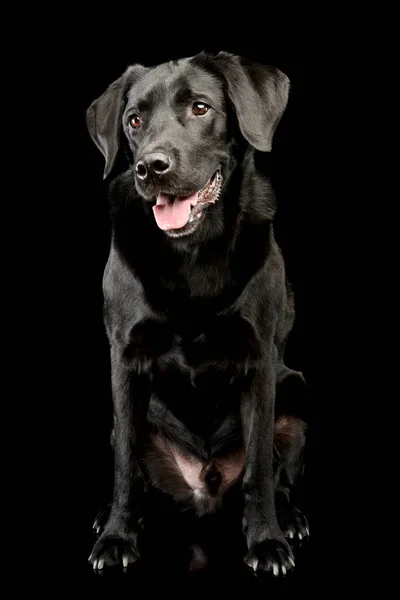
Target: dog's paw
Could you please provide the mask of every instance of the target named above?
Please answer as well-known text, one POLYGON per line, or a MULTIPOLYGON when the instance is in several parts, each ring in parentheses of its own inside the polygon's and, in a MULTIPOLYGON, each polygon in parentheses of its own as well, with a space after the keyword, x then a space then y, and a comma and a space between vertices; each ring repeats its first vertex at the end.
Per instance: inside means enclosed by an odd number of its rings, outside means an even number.
POLYGON ((96 517, 92 527, 93 531, 98 538, 103 532, 107 523, 110 513, 111 508, 111 504, 110 503, 107 507, 100 511, 99 512, 96 517))
POLYGON ((290 504, 278 514, 278 520, 282 531, 285 537, 294 542, 297 541, 302 541, 309 537, 310 534, 308 522, 304 514, 300 510, 290 504))
POLYGON ((91 562, 94 570, 100 570, 107 566, 112 566, 122 564, 124 568, 137 561, 139 557, 139 553, 137 549, 136 538, 135 534, 129 535, 123 535, 103 533, 96 542, 88 561, 91 562))
POLYGON ((254 544, 245 558, 245 563, 256 573, 261 571, 269 573, 277 577, 281 575, 285 576, 288 572, 294 568, 295 564, 292 550, 286 541, 281 541, 272 539, 254 544))

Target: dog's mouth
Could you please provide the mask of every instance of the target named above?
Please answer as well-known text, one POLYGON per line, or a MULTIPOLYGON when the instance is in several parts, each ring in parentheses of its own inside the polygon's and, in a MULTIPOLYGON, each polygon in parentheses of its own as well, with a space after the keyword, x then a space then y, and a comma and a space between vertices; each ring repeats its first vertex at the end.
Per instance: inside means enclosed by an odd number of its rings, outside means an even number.
POLYGON ((222 182, 221 170, 217 170, 213 176, 201 190, 190 195, 182 197, 178 195, 174 196, 160 192, 157 197, 155 206, 153 207, 154 217, 159 228, 165 231, 180 230, 190 223, 193 227, 188 227, 188 234, 200 220, 203 215, 203 210, 208 206, 215 203, 219 198, 221 192, 222 182))

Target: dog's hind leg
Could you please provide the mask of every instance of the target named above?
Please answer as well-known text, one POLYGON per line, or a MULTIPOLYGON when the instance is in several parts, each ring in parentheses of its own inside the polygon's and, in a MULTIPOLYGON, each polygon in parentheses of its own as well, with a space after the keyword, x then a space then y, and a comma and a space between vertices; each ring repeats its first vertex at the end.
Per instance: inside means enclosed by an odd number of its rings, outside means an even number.
POLYGON ((301 540, 309 536, 309 527, 305 515, 293 504, 292 493, 303 468, 303 463, 306 425, 299 417, 287 415, 281 415, 276 420, 275 424, 274 447, 275 487, 275 502, 278 520, 283 534, 291 540, 301 540))
POLYGON ((274 449, 275 502, 279 524, 285 536, 292 540, 301 540, 309 536, 309 529, 306 517, 293 504, 293 491, 303 470, 306 435, 307 401, 307 388, 303 375, 299 372, 291 370, 282 363, 278 367, 277 380, 275 416, 274 449))
POLYGON ((110 515, 111 509, 111 503, 103 509, 99 511, 96 517, 92 527, 93 531, 98 538, 104 530, 107 522, 110 515))

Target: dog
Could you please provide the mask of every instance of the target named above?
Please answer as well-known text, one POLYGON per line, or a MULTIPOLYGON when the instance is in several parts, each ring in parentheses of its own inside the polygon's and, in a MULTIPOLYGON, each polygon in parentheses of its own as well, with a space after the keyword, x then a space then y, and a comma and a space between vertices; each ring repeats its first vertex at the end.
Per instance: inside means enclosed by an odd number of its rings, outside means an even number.
POLYGON ((103 281, 105 327, 110 344, 114 424, 111 439, 115 460, 113 501, 108 512, 95 522, 99 535, 89 559, 95 570, 121 563, 125 569, 146 552, 146 536, 170 526, 163 557, 178 558, 177 539, 185 543, 186 568, 192 570, 234 558, 230 540, 235 530, 240 538, 240 562, 254 571, 283 576, 294 568, 293 540, 309 537, 307 518, 293 503, 292 494, 303 468, 306 428, 303 412, 306 384, 302 373, 289 369, 284 362, 285 345, 295 319, 294 297, 286 278, 283 257, 274 237, 273 221, 276 205, 268 171, 268 159, 276 129, 289 101, 290 81, 278 68, 265 66, 226 52, 204 53, 151 67, 131 65, 86 111, 88 132, 105 159, 104 178, 108 178, 112 239, 103 281), (205 531, 216 544, 208 553, 205 531))

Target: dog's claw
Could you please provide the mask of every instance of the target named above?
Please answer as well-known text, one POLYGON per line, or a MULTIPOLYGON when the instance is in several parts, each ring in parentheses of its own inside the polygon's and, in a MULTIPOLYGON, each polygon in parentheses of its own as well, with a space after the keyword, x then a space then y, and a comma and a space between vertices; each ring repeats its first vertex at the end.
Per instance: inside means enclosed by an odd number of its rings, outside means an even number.
POLYGON ((139 558, 139 554, 136 548, 136 534, 132 533, 129 538, 120 536, 117 532, 112 534, 103 535, 95 543, 92 553, 93 568, 96 570, 108 570, 108 568, 122 563, 124 569, 139 558))
POLYGON ((293 505, 290 505, 279 514, 278 519, 282 530, 285 534, 286 539, 303 541, 309 534, 307 519, 303 513, 293 505))
POLYGON ((277 540, 266 540, 255 545, 250 551, 246 559, 247 566, 253 569, 254 574, 263 572, 267 572, 275 577, 284 576, 293 568, 294 562, 291 558, 291 550, 289 545, 277 540))
POLYGON ((131 564, 135 563, 137 559, 137 557, 133 556, 134 555, 127 553, 129 554, 124 554, 122 560, 124 569, 125 568, 126 568, 131 564))
POLYGON ((307 535, 308 537, 310 534, 309 528, 307 526, 305 530, 307 535))
POLYGON ((247 564, 254 572, 256 572, 258 567, 259 562, 257 558, 253 558, 255 559, 249 561, 247 564))

